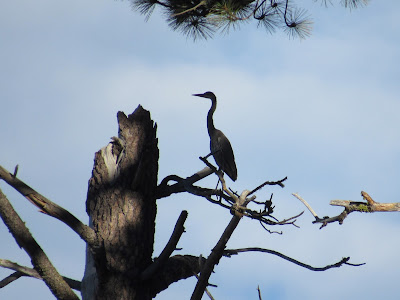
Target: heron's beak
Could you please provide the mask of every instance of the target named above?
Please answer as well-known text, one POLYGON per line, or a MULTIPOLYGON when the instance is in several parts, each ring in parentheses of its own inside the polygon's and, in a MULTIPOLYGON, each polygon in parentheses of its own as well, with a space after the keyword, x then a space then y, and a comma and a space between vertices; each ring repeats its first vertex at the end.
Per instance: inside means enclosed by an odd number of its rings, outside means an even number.
POLYGON ((204 97, 204 94, 192 94, 192 96, 204 97))

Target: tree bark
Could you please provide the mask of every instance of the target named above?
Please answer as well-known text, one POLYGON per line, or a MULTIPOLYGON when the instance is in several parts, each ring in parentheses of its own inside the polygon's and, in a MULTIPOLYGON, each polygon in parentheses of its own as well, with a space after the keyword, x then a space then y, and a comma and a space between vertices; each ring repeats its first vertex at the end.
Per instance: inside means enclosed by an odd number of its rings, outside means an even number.
POLYGON ((87 262, 84 279, 82 283, 83 299, 151 299, 150 285, 140 281, 140 275, 152 262, 152 257, 155 227, 156 205, 155 193, 157 185, 158 159, 159 155, 156 134, 156 126, 151 119, 149 112, 139 106, 128 118, 123 112, 118 112, 119 136, 108 145, 96 153, 92 176, 89 181, 89 186, 87 198, 87 212, 90 218, 90 224, 97 234, 101 245, 98 249, 89 249, 88 253, 91 257, 87 262))

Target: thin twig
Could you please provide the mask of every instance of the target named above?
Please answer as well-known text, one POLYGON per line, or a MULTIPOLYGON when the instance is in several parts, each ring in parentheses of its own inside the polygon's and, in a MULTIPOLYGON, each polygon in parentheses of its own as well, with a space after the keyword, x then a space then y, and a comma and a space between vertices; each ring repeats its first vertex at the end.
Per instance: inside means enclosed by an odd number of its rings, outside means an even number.
POLYGON ((14 172, 12 176, 15 178, 17 175, 19 166, 18 163, 15 167, 14 172))
POLYGON ((287 177, 286 177, 282 179, 277 181, 267 181, 257 187, 250 192, 249 195, 253 194, 254 193, 265 186, 266 185, 278 185, 283 188, 285 187, 283 183, 283 182, 287 180, 287 177))
POLYGON ((259 286, 259 284, 257 288, 259 299, 260 300, 262 300, 261 291, 259 286))
POLYGON ((366 263, 358 264, 354 264, 348 263, 350 257, 346 257, 342 258, 339 262, 322 267, 314 267, 296 260, 281 253, 273 250, 256 247, 251 247, 253 248, 230 249, 225 250, 224 252, 224 256, 230 257, 230 256, 245 252, 260 252, 267 253, 275 255, 295 264, 312 271, 324 271, 332 268, 336 268, 340 267, 344 264, 350 265, 353 266, 360 266, 365 264, 366 263))

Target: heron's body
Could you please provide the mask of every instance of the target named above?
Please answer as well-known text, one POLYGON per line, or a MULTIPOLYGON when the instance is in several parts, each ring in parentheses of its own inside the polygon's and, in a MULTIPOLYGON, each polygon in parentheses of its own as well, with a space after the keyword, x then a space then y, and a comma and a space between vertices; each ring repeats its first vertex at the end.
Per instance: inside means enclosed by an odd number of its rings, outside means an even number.
POLYGON ((210 150, 217 164, 223 172, 227 174, 235 182, 237 178, 237 170, 235 162, 234 154, 230 143, 226 136, 219 130, 214 127, 213 119, 213 115, 216 109, 217 102, 216 101, 216 96, 211 92, 207 92, 203 94, 196 94, 193 96, 197 96, 211 99, 212 104, 207 116, 207 126, 208 132, 210 139, 210 150))

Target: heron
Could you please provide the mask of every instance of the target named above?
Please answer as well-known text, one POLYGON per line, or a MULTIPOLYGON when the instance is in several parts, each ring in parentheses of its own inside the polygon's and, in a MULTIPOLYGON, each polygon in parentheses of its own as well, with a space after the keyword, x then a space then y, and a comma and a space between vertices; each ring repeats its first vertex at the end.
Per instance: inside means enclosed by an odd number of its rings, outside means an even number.
POLYGON ((214 159, 216 163, 222 171, 228 175, 235 182, 237 178, 237 170, 235 162, 234 154, 230 143, 228 139, 223 132, 219 130, 214 127, 213 116, 216 109, 217 103, 216 97, 214 93, 209 91, 202 94, 192 94, 198 97, 207 98, 211 100, 212 104, 207 116, 207 126, 208 132, 210 139, 210 149, 211 153, 208 155, 213 155, 214 159))

